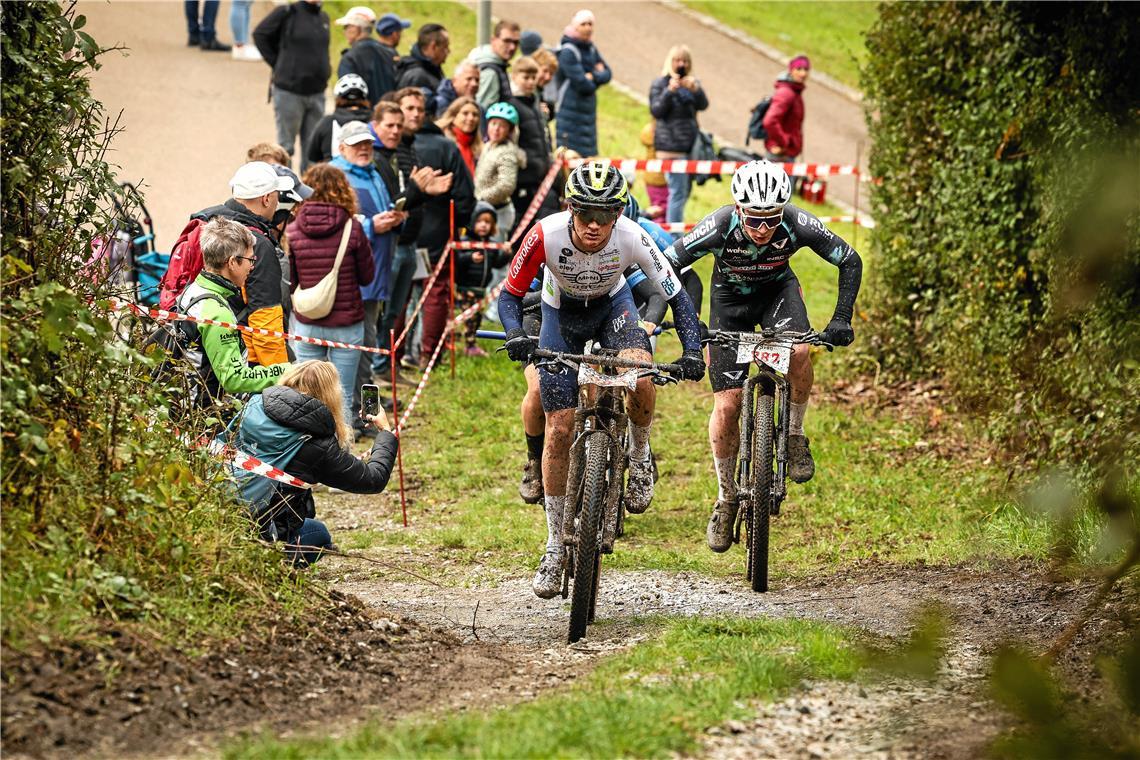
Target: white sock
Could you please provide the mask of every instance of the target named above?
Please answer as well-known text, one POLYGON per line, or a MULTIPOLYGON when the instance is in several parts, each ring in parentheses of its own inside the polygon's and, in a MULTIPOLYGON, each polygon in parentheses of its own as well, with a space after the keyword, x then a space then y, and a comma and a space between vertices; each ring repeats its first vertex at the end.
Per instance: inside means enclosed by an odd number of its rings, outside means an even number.
POLYGON ((737 462, 737 457, 728 457, 726 458, 714 458, 715 467, 718 481, 718 500, 725 501, 731 501, 736 498, 737 492, 735 481, 735 473, 737 462))
POLYGON ((548 529, 548 537, 546 547, 546 552, 560 552, 562 548, 562 523, 566 499, 566 496, 559 496, 545 495, 545 510, 548 529))
POLYGON ((629 458, 633 460, 644 461, 650 458, 649 440, 652 422, 644 427, 636 425, 631 421, 629 424, 631 443, 629 454, 629 458))
POLYGON ((794 401, 790 403, 789 426, 789 435, 804 435, 803 423, 808 403, 806 401, 800 405, 794 401))

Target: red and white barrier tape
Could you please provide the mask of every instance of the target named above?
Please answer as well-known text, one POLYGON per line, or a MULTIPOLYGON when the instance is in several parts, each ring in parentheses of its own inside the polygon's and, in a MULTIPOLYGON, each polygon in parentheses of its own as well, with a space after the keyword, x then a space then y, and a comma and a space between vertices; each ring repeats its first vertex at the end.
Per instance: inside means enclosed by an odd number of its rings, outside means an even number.
MULTIPOLYGON (((749 162, 727 161, 698 161, 683 159, 646 159, 603 158, 595 159, 610 163, 622 171, 640 171, 694 174, 718 174, 725 175, 734 173, 736 169, 749 162)), ((787 175, 797 177, 809 177, 839 175, 851 175, 858 176, 860 172, 857 166, 845 165, 789 162, 782 165, 787 175)), ((566 163, 573 168, 587 159, 575 159, 566 163)))
POLYGON ((242 469, 281 483, 299 488, 312 489, 312 485, 293 476, 246 453, 227 446, 217 439, 213 439, 207 446, 208 451, 215 456, 242 469))
POLYGON ((555 160, 538 188, 531 202, 526 211, 518 222, 509 242, 512 247, 527 231, 553 184, 557 175, 562 170, 563 162, 555 160))
POLYGON ((444 265, 447 261, 450 253, 449 248, 451 244, 444 249, 433 272, 423 287, 422 294, 413 311, 412 315, 405 320, 404 328, 400 335, 396 338, 395 343, 392 347, 393 351, 397 350, 403 343, 408 333, 415 323, 416 318, 422 309, 434 284, 440 275, 444 265))
POLYGON ((510 248, 510 243, 506 242, 489 242, 467 241, 453 241, 450 246, 455 250, 502 250, 510 248))
POLYGON ((454 325, 449 323, 445 328, 437 343, 434 351, 424 371, 411 399, 400 418, 396 427, 396 434, 398 435, 407 422, 408 418, 420 399, 442 349, 448 342, 448 338, 453 330, 454 325))
POLYGON ((109 298, 111 309, 118 311, 128 310, 140 315, 146 316, 163 321, 188 321, 196 323, 212 325, 235 330, 250 334, 282 338, 314 345, 357 350, 371 353, 388 354, 389 350, 297 335, 263 328, 253 328, 248 326, 184 314, 177 312, 143 306, 116 298, 109 298))
MULTIPOLYGON (((864 217, 858 217, 851 215, 846 215, 842 216, 823 216, 817 217, 821 223, 850 223, 870 229, 876 226, 874 220, 864 217)), ((672 233, 680 233, 687 232, 693 229, 700 222, 685 222, 683 223, 667 223, 659 225, 667 232, 672 233)))

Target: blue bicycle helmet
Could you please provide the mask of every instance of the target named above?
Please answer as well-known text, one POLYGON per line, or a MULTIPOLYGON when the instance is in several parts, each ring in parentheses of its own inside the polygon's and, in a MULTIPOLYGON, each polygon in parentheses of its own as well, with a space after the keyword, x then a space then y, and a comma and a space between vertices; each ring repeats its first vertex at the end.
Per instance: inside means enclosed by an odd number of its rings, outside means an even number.
POLYGON ((519 123, 519 115, 517 109, 512 104, 505 102, 498 102, 491 105, 487 110, 485 116, 487 121, 493 118, 499 118, 504 120, 517 127, 519 123))

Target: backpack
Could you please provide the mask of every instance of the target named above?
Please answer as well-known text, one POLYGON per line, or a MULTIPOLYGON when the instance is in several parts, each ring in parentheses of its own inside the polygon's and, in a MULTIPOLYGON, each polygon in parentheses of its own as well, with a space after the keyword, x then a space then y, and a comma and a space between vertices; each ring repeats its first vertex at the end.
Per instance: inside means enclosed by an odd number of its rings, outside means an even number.
POLYGON ((182 231, 172 249, 169 264, 160 284, 159 308, 166 310, 173 310, 179 297, 186 287, 203 269, 203 261, 200 243, 201 227, 206 223, 204 219, 192 218, 182 231))
MULTIPOLYGON (((219 386, 212 369, 204 361, 199 367, 190 367, 187 354, 196 348, 201 351, 201 337, 196 323, 184 320, 179 321, 159 323, 156 330, 147 338, 143 348, 145 354, 150 347, 157 347, 162 353, 162 357, 151 373, 152 384, 162 388, 179 387, 180 399, 171 404, 172 418, 185 419, 193 410, 202 409, 212 404, 219 386)), ((228 308, 230 307, 221 296, 213 293, 206 293, 191 300, 185 307, 187 314, 196 305, 205 300, 214 300, 228 308)))
POLYGON ((752 109, 747 128, 745 146, 749 144, 750 139, 764 140, 768 137, 766 129, 763 126, 763 120, 772 102, 772 96, 766 96, 752 109))
MULTIPOLYGON (((189 221, 180 234, 172 249, 166 269, 159 284, 158 307, 165 310, 174 310, 179 296, 203 269, 203 261, 200 243, 201 227, 209 221, 195 216, 189 221)), ((246 225, 256 236, 264 236, 264 231, 251 225, 246 225)))

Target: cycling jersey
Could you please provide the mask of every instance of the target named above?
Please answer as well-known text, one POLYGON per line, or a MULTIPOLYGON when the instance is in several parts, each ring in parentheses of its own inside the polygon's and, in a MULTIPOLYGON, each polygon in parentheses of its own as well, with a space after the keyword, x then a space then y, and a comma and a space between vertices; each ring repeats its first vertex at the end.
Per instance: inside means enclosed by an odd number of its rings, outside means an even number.
POLYGON ((835 316, 850 323, 861 280, 862 260, 852 247, 825 227, 815 215, 791 205, 784 206, 782 222, 768 243, 758 246, 747 237, 734 204, 721 207, 706 217, 691 231, 666 251, 666 256, 675 267, 685 267, 710 252, 715 256, 712 284, 714 291, 727 290, 736 295, 749 295, 760 290, 761 286, 794 276, 788 262, 791 256, 804 247, 810 248, 822 258, 839 268, 839 288, 835 316))
POLYGON ((608 240, 601 250, 590 253, 580 251, 571 240, 571 213, 566 211, 548 216, 535 225, 524 239, 509 269, 505 290, 521 298, 542 264, 546 264, 543 287, 543 301, 556 309, 560 308, 563 298, 573 301, 584 302, 616 294, 627 284, 623 273, 630 265, 638 265, 666 300, 671 300, 681 289, 680 283, 669 264, 644 231, 634 222, 624 217, 618 219, 608 240))

